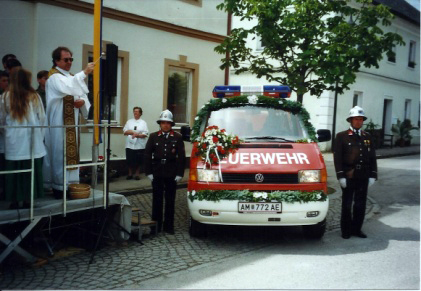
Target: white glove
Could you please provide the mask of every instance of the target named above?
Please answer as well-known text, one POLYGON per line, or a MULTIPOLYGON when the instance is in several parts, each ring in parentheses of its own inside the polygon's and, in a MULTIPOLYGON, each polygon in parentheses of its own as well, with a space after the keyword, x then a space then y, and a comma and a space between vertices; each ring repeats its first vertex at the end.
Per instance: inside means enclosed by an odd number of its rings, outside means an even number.
POLYGON ((177 183, 181 181, 182 177, 180 176, 176 176, 175 179, 176 184, 177 183))
POLYGON ((339 181, 341 188, 346 188, 347 187, 346 178, 340 178, 339 181))
POLYGON ((149 178, 152 182, 153 180, 153 174, 150 174, 146 176, 149 178))
POLYGON ((369 178, 368 187, 372 186, 375 182, 376 181, 375 178, 369 178))

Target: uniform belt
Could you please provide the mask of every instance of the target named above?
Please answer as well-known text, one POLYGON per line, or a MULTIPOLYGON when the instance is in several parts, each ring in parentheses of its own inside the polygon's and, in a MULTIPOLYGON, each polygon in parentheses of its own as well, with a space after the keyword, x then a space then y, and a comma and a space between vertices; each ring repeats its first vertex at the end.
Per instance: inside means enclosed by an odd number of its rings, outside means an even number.
POLYGON ((175 162, 175 159, 156 159, 154 160, 161 164, 166 164, 171 162, 175 162))

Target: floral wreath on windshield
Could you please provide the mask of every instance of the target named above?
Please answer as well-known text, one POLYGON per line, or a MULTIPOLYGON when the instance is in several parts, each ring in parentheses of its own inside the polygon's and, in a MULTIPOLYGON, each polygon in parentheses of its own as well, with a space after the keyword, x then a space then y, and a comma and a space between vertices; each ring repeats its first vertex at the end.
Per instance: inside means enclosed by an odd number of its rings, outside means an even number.
POLYGON ((234 135, 230 135, 226 133, 225 129, 219 129, 218 126, 212 125, 214 126, 208 126, 204 131, 196 144, 197 151, 196 155, 201 157, 205 162, 206 165, 219 164, 221 160, 228 156, 230 153, 234 153, 238 148, 242 140, 240 140, 238 136, 234 135))

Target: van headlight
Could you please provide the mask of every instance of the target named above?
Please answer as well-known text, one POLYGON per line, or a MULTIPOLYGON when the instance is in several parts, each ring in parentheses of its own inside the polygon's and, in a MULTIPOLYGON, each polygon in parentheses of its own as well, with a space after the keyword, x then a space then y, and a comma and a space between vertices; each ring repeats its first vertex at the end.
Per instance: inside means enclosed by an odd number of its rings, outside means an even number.
POLYGON ((205 182, 220 182, 219 171, 217 170, 199 169, 197 169, 197 173, 198 181, 205 182))
POLYGON ((298 172, 299 183, 316 183, 320 182, 320 176, 321 178, 320 171, 321 170, 302 170, 298 172))

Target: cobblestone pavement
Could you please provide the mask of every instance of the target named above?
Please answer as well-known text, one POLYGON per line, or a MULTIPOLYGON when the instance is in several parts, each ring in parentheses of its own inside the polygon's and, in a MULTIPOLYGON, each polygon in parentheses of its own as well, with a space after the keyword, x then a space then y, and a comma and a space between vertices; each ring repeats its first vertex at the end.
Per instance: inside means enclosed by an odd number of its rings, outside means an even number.
MULTIPOLYGON (((175 236, 162 233, 153 236, 147 229, 142 245, 133 240, 111 246, 105 246, 96 252, 93 263, 89 264, 91 253, 86 251, 82 251, 66 257, 50 259, 48 263, 40 267, 26 266, 9 266, 0 272, 0 289, 120 289, 126 286, 139 285, 142 281, 170 273, 188 269, 206 263, 215 262, 240 255, 275 244, 290 237, 301 238, 301 232, 294 228, 254 228, 216 227, 210 228, 210 235, 205 239, 190 238, 188 231, 188 212, 186 200, 186 189, 177 189, 175 236)), ((340 202, 340 197, 332 197, 330 201, 330 210, 327 218, 329 231, 339 228, 340 202)), ((127 197, 131 204, 144 210, 149 214, 151 207, 151 194, 136 194, 127 197)), ((368 200, 367 211, 374 205, 368 200)))

